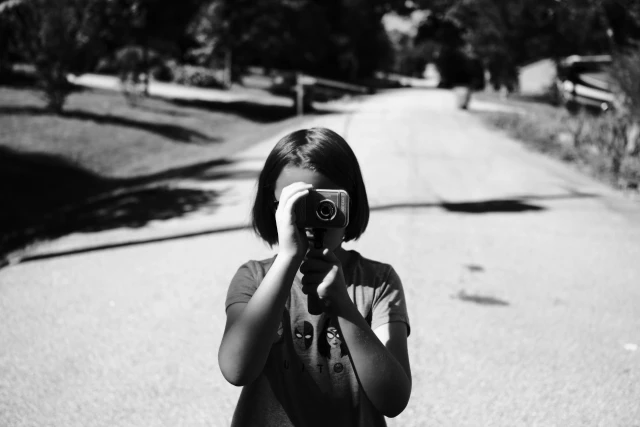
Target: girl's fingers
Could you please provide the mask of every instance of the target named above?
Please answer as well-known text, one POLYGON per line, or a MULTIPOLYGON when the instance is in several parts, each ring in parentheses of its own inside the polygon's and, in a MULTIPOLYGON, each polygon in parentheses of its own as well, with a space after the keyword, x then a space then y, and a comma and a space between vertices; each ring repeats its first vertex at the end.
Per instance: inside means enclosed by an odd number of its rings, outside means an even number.
POLYGON ((308 190, 313 187, 311 186, 313 185, 302 182, 296 182, 284 188, 281 192, 279 202, 279 206, 284 206, 293 195, 301 191, 308 190))
POLYGON ((317 292, 317 284, 303 284, 303 287, 302 285, 301 289, 304 295, 309 295, 311 292, 312 294, 317 292))
MULTIPOLYGON (((284 211, 287 212, 292 212, 296 202, 309 193, 309 189, 307 188, 303 188, 289 196, 285 202, 284 203, 284 211)), ((282 204, 282 200, 280 203, 282 204)))
POLYGON ((301 283, 303 286, 308 285, 317 286, 322 283, 326 275, 327 274, 306 274, 301 278, 301 283))
POLYGON ((300 269, 301 273, 306 274, 314 272, 325 272, 329 271, 333 264, 332 264, 321 259, 307 258, 301 265, 300 269))

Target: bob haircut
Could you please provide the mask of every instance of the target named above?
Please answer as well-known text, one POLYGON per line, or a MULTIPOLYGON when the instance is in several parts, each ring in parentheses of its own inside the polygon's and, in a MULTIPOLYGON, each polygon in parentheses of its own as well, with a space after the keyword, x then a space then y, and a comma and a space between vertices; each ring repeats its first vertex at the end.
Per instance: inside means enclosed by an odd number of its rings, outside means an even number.
POLYGON ((348 192, 351 200, 350 211, 350 220, 345 231, 345 241, 355 240, 365 231, 369 220, 369 204, 360 168, 356 157, 346 141, 339 135, 330 129, 318 127, 296 131, 280 139, 267 158, 258 180, 258 188, 252 212, 252 225, 255 233, 271 246, 278 243, 278 238, 274 206, 276 181, 285 167, 298 167, 320 173, 348 192))

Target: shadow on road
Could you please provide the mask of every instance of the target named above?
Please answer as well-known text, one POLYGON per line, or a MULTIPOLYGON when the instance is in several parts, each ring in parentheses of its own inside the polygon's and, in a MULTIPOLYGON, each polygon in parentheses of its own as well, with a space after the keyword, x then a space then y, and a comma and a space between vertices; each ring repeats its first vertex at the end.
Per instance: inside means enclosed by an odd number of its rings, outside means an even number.
POLYGON ((494 199, 466 202, 436 202, 414 203, 396 203, 384 205, 372 206, 370 211, 381 211, 401 209, 417 209, 440 208, 450 212, 472 214, 503 213, 514 213, 543 211, 548 208, 531 203, 532 200, 552 200, 586 198, 595 198, 599 195, 584 193, 572 192, 565 195, 533 196, 523 196, 515 198, 498 199, 494 199))
MULTIPOLYGON (((521 212, 528 210, 538 211, 546 209, 519 201, 528 199, 553 200, 596 197, 598 195, 575 192, 561 195, 536 196, 532 195, 514 199, 456 203, 403 203, 370 207, 372 211, 400 209, 445 208, 449 206, 451 211, 464 213, 521 212)), ((173 170, 129 181, 140 184, 151 183, 165 179, 170 180, 176 178, 207 179, 223 177, 235 177, 253 179, 257 178, 258 171, 216 172, 216 167, 231 165, 230 161, 222 160, 203 163, 173 170)), ((160 193, 148 192, 149 197, 169 198, 178 204, 168 211, 157 206, 156 212, 159 220, 186 214, 192 210, 203 209, 206 205, 215 210, 217 194, 204 195, 201 191, 176 191, 169 189, 156 189, 160 193)), ((244 223, 237 226, 204 230, 155 238, 95 246, 74 250, 24 257, 21 262, 32 261, 95 251, 153 243, 249 229, 244 223)), ((114 221, 112 228, 119 226, 142 226, 153 218, 153 210, 138 209, 134 210, 143 217, 141 221, 123 212, 116 215, 122 221, 114 221)), ((464 293, 454 296, 463 301, 489 305, 508 305, 507 302, 488 296, 468 294, 464 293)), ((89 209, 88 220, 100 221, 99 209, 89 209)), ((472 272, 483 272, 484 267, 476 265, 468 265, 467 269, 472 272)), ((98 231, 110 228, 102 228, 95 224, 93 229, 85 228, 84 231, 98 231)), ((116 202, 110 210, 114 216, 118 211, 116 202)), ((130 201, 123 200, 122 206, 133 206, 130 201)), ((128 195, 135 198, 138 193, 134 192, 128 195)), ((68 234, 69 231, 54 237, 68 234)))
POLYGON ((494 297, 475 294, 469 294, 462 290, 457 293, 457 294, 452 296, 452 298, 461 300, 461 301, 473 303, 481 305, 502 306, 509 306, 508 302, 494 297))
POLYGON ((541 211, 546 209, 520 200, 510 199, 503 200, 489 200, 469 202, 458 202, 454 203, 444 202, 422 203, 401 203, 376 206, 371 208, 372 211, 379 211, 401 209, 412 209, 441 208, 449 212, 475 214, 479 214, 505 212, 510 212, 514 213, 530 211, 541 211))

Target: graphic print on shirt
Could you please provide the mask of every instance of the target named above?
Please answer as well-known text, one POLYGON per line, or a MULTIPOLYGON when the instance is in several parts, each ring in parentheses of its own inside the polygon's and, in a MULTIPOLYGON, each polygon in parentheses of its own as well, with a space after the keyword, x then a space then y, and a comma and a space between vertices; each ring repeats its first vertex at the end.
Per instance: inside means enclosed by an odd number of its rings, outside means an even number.
POLYGON ((282 320, 279 324, 277 331, 274 337, 273 344, 281 342, 283 338, 283 331, 284 333, 283 327, 282 320))
POLYGON ((329 359, 334 357, 341 358, 348 355, 348 349, 342 338, 341 334, 333 318, 329 317, 325 323, 321 335, 318 340, 318 349, 321 355, 329 359))
POLYGON ((295 326, 294 333, 294 340, 296 344, 300 350, 308 350, 311 345, 313 341, 314 330, 312 325, 306 321, 301 322, 303 323, 299 323, 295 326))

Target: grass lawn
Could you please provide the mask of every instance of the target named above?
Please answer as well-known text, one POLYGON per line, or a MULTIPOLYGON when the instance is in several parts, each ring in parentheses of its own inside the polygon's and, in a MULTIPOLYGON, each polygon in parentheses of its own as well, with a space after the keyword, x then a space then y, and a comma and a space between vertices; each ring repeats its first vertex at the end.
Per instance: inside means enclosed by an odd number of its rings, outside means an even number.
POLYGON ((41 153, 62 158, 103 177, 122 178, 152 174, 202 161, 226 157, 253 143, 272 128, 278 128, 284 120, 292 118, 289 110, 283 108, 254 106, 234 106, 236 111, 224 111, 228 107, 222 104, 214 105, 209 108, 199 108, 157 99, 144 99, 138 107, 130 107, 120 94, 108 92, 83 91, 71 95, 65 107, 65 115, 61 117, 52 115, 43 110, 44 104, 37 91, 0 87, 0 147, 27 153, 41 153))
POLYGON ((54 238, 71 232, 142 226, 151 220, 169 218, 182 215, 201 206, 214 203, 215 195, 203 191, 172 188, 171 181, 223 162, 231 155, 300 121, 289 108, 257 105, 245 103, 228 104, 175 102, 151 98, 142 100, 137 107, 129 106, 120 94, 88 90, 76 92, 69 97, 63 116, 55 116, 44 110, 44 102, 37 91, 27 88, 0 87, 0 226, 0 257, 41 239, 54 238))
POLYGON ((611 154, 607 152, 606 139, 611 135, 601 129, 610 120, 615 120, 612 116, 595 116, 584 113, 577 115, 570 113, 563 108, 554 106, 539 100, 513 95, 504 100, 494 93, 481 92, 473 94, 474 98, 510 106, 520 112, 476 112, 490 125, 505 131, 522 142, 530 148, 569 163, 583 172, 590 175, 611 186, 637 194, 637 189, 640 182, 640 157, 636 155, 625 155, 619 172, 614 172, 611 154), (579 128, 581 144, 576 144, 575 137, 579 128))

